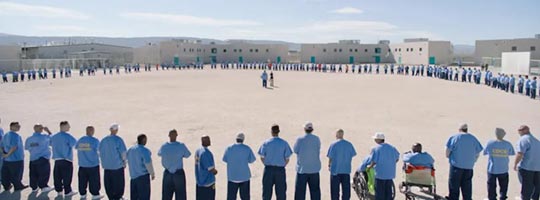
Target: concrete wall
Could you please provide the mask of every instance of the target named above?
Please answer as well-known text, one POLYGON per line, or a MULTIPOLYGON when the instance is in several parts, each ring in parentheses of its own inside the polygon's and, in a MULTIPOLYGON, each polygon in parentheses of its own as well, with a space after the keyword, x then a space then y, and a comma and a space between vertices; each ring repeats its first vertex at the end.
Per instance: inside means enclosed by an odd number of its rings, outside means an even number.
POLYGON ((376 56, 380 57, 380 63, 388 63, 393 61, 388 54, 388 45, 382 44, 361 44, 339 43, 329 43, 325 44, 301 44, 300 57, 301 62, 306 63, 312 63, 312 57, 315 57, 315 63, 325 63, 346 64, 350 63, 352 56, 354 63, 375 63, 375 58, 376 56), (380 48, 380 51, 376 52, 376 48, 380 48))
POLYGON ((476 40, 475 58, 478 63, 482 64, 482 57, 486 57, 501 58, 502 52, 531 52, 531 59, 536 60, 540 60, 540 39, 532 38, 525 38, 521 39, 516 39, 494 40, 476 40), (512 49, 515 47, 515 50, 512 49))
POLYGON ((453 49, 453 45, 448 41, 430 41, 428 51, 429 49, 429 57, 435 57, 436 64, 441 65, 447 65, 452 64, 453 60, 453 54, 454 56, 453 49))
POLYGON ((19 70, 20 68, 20 62, 21 48, 20 46, 10 45, 0 45, 0 71, 8 71, 19 70))
POLYGON ((113 65, 121 65, 133 62, 133 52, 132 48, 112 45, 102 44, 74 44, 72 45, 44 46, 32 47, 23 47, 22 50, 23 55, 22 56, 23 59, 68 59, 72 55, 83 52, 97 52, 110 53, 109 59, 110 61, 109 63, 113 65))
POLYGON ((154 45, 148 45, 140 47, 134 48, 133 51, 133 63, 146 64, 159 64, 161 63, 160 56, 160 46, 156 44, 152 44, 154 45))
POLYGON ((405 42, 407 43, 390 44, 391 52, 395 63, 399 64, 410 65, 422 64, 426 65, 429 64, 429 42, 405 42))

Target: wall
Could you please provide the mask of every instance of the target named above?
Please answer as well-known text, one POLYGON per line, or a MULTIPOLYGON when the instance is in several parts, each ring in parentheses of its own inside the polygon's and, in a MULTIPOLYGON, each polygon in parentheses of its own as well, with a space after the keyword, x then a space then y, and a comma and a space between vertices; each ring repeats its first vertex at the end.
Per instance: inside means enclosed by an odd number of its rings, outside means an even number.
POLYGON ((383 44, 354 44, 332 43, 326 44, 301 44, 300 56, 301 62, 306 63, 311 63, 311 59, 314 55, 316 63, 325 63, 346 64, 350 63, 350 57, 354 57, 354 63, 375 63, 375 59, 374 56, 380 56, 380 63, 388 63, 393 61, 388 54, 388 46, 383 44), (380 52, 376 54, 375 49, 380 47, 380 52))
POLYGON ((8 71, 19 70, 20 68, 20 62, 21 48, 20 46, 10 45, 0 45, 0 71, 8 71))
POLYGON ((517 39, 495 40, 477 40, 476 43, 475 57, 477 62, 480 64, 482 63, 482 57, 488 57, 501 58, 502 52, 526 52, 531 52, 531 59, 536 60, 540 60, 540 39, 530 38, 525 38, 521 39, 517 39), (534 47, 536 49, 532 52, 530 47, 534 47), (512 49, 512 47, 518 48, 514 51, 512 49))

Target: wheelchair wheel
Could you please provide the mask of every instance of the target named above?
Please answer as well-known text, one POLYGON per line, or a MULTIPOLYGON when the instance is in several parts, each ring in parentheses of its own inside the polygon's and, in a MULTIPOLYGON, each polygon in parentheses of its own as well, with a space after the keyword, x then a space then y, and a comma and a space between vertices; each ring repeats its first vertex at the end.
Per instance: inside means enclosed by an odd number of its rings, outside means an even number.
POLYGON ((353 179, 353 186, 352 184, 353 189, 357 195, 360 200, 370 200, 370 196, 367 181, 366 183, 365 178, 362 174, 356 173, 353 179))

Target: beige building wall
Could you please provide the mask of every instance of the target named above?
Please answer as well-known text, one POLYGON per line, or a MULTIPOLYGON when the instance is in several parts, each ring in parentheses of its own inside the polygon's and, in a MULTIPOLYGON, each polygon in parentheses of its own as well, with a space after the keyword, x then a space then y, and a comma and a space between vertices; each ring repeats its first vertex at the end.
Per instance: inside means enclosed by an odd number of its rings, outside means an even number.
POLYGON ((135 63, 144 64, 153 64, 153 65, 162 63, 161 62, 160 53, 160 46, 156 44, 150 44, 152 45, 141 46, 143 47, 138 47, 133 49, 134 58, 133 62, 135 63))
POLYGON ((497 58, 501 58, 503 52, 531 52, 531 60, 540 60, 540 38, 523 38, 521 39, 514 39, 492 40, 476 40, 475 56, 476 60, 479 64, 482 64, 482 58, 485 57, 497 58))
POLYGON ((0 45, 0 72, 2 71, 6 71, 6 72, 20 69, 20 65, 21 59, 20 61, 21 52, 21 48, 20 46, 12 45, 0 45))
POLYGON ((452 44, 448 41, 414 41, 410 42, 406 42, 397 44, 390 44, 392 55, 396 64, 413 65, 417 65, 421 64, 425 65, 432 64, 442 65, 446 65, 451 64, 453 55, 453 50, 452 44), (434 63, 430 63, 430 59, 435 62, 434 63))
POLYGON ((352 60, 355 64, 361 63, 375 63, 379 56, 379 63, 388 63, 392 61, 388 51, 389 51, 388 45, 384 44, 362 44, 358 43, 354 44, 348 43, 329 43, 325 44, 301 44, 300 59, 302 63, 311 63, 314 57, 315 63, 349 64, 352 60))

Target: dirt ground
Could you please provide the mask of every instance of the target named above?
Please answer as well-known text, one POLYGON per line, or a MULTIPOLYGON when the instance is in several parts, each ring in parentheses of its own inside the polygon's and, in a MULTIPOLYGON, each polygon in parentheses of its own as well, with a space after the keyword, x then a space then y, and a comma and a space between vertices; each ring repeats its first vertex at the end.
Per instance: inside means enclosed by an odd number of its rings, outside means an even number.
MULTIPOLYGON (((160 146, 168 140, 168 131, 173 128, 180 131, 179 140, 185 143, 193 154, 200 145, 200 136, 210 135, 217 168, 217 199, 226 199, 226 164, 221 161, 225 148, 235 142, 235 136, 239 131, 246 134, 246 142, 255 152, 270 135, 270 127, 274 122, 281 126, 281 135, 292 146, 296 138, 303 135, 303 123, 310 120, 322 142, 321 157, 323 166, 327 165, 326 153, 330 144, 335 140, 334 131, 340 128, 345 129, 345 138, 353 143, 358 154, 353 161, 353 168, 358 167, 361 161, 375 144, 371 137, 377 130, 386 133, 387 142, 397 147, 400 152, 406 152, 414 142, 420 142, 436 160, 438 193, 447 195, 448 163, 444 155, 446 142, 449 136, 457 132, 459 124, 465 122, 469 124, 469 130, 484 144, 494 137, 495 127, 505 128, 508 133, 506 139, 515 144, 518 138, 517 127, 526 123, 537 137, 540 129, 540 101, 506 93, 480 85, 445 81, 431 78, 393 75, 369 75, 302 72, 274 72, 276 89, 262 89, 259 76, 261 71, 206 70, 200 71, 187 70, 179 71, 162 71, 125 75, 103 76, 100 72, 94 77, 80 77, 76 74, 70 79, 37 81, 0 85, 0 109, 1 125, 7 132, 9 121, 19 121, 22 126, 20 133, 24 140, 31 135, 33 123, 41 123, 58 132, 60 120, 68 120, 72 126, 71 133, 77 138, 83 136, 85 126, 92 125, 96 127, 96 137, 102 138, 108 134, 108 126, 115 121, 121 125, 119 134, 129 147, 135 143, 137 134, 144 133, 149 136, 147 147, 152 151, 152 159, 157 173, 152 185, 152 199, 161 199, 162 168, 157 152, 160 146)), ((487 158, 482 155, 475 166, 473 199, 483 199, 487 196, 486 181, 487 158)), ((253 199, 261 199, 263 166, 258 159, 252 166, 251 195, 253 199)), ((188 199, 195 199, 194 156, 184 161, 187 179, 188 199)), ((296 155, 293 155, 287 169, 287 198, 293 198, 294 191, 296 155)), ((321 171, 322 199, 330 199, 330 179, 328 169, 324 167, 321 171)), ((20 193, 0 193, 0 199, 31 199, 36 197, 29 188, 20 193)), ((519 193, 519 184, 516 172, 510 171, 509 199, 514 199, 519 193)), ((26 157, 23 182, 28 184, 28 151, 26 157)), ((126 181, 125 197, 129 198, 129 174, 126 169, 126 181)), ((76 174, 78 166, 76 162, 72 187, 78 189, 76 174)), ((397 172, 396 185, 402 180, 402 171, 397 172)), ((57 193, 52 192, 48 196, 53 199, 57 193)), ((397 199, 404 199, 403 194, 397 194, 397 199)), ((47 199, 45 194, 37 197, 47 199)), ((51 175, 50 186, 54 183, 51 175)), ((353 192, 352 199, 357 199, 353 192)))

